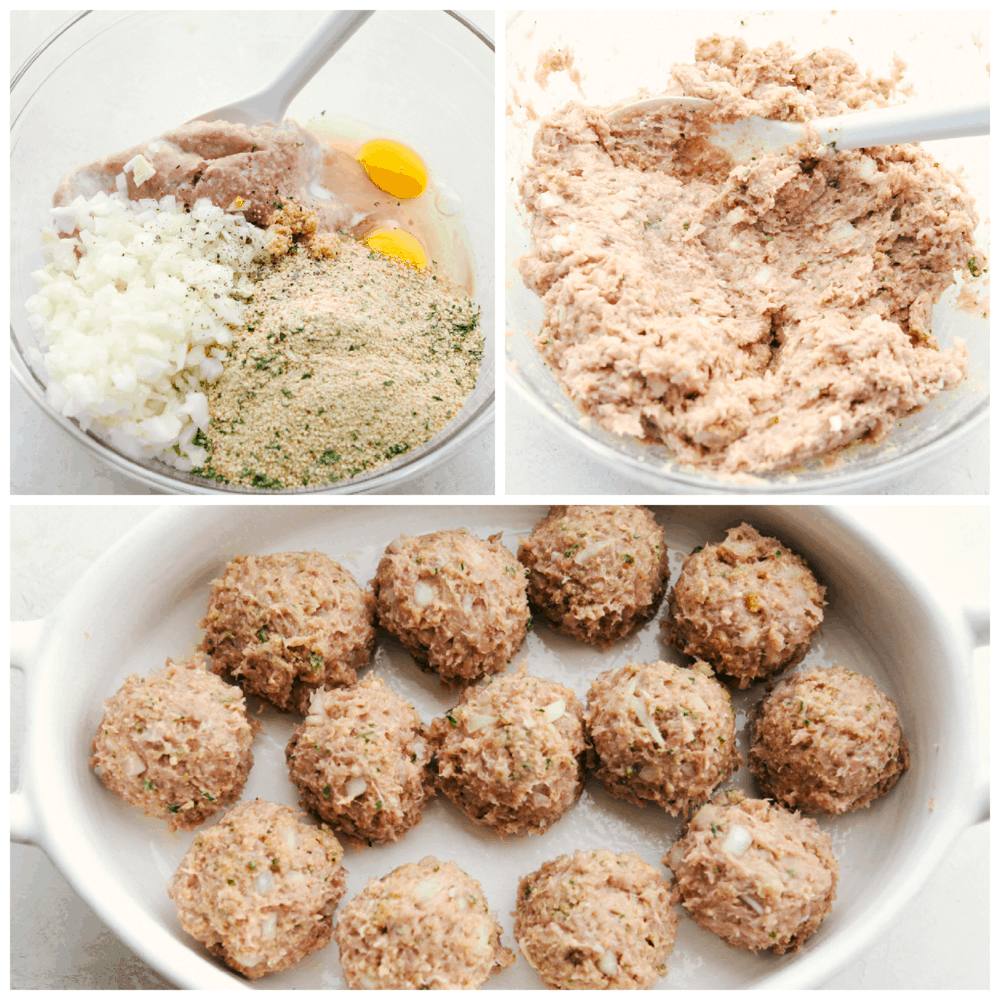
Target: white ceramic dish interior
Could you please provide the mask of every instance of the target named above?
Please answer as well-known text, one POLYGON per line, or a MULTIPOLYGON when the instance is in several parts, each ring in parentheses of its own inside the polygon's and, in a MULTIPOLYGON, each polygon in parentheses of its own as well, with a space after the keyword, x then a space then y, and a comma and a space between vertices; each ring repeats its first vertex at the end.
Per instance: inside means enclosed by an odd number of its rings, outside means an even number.
MULTIPOLYGON (((660 493, 818 493, 867 492, 931 461, 988 418, 989 319, 954 307, 959 288, 951 288, 934 308, 933 331, 944 347, 964 337, 970 349, 970 374, 962 386, 903 419, 884 443, 847 448, 841 464, 825 468, 821 461, 791 472, 764 474, 758 483, 731 483, 680 470, 665 449, 607 433, 583 415, 564 392, 530 340, 543 320, 540 300, 525 287, 515 263, 529 248, 527 221, 516 189, 538 128, 538 119, 572 100, 595 105, 616 103, 632 96, 652 96, 666 88, 671 65, 694 62, 694 41, 714 33, 743 36, 752 47, 784 40, 798 53, 823 46, 845 49, 866 69, 887 76, 895 51, 908 63, 903 82, 915 84, 917 98, 971 100, 988 88, 989 26, 986 12, 781 11, 755 14, 708 11, 578 12, 569 21, 564 13, 530 11, 507 15, 505 57, 505 269, 506 385, 586 458, 636 478, 660 493), (542 52, 569 47, 582 78, 579 88, 564 71, 551 73, 543 90, 533 78, 542 52)), ((979 137, 927 143, 943 163, 963 173, 982 221, 976 235, 979 246, 989 246, 989 138, 979 137)), ((977 298, 983 294, 981 281, 974 286, 977 298)))
MULTIPOLYGON (((119 471, 164 493, 273 493, 227 486, 175 471, 156 461, 133 461, 52 408, 45 397, 43 370, 23 303, 37 289, 29 274, 44 265, 39 235, 49 219, 52 194, 65 172, 154 136, 228 100, 238 99, 269 83, 318 26, 325 12, 287 11, 266 12, 165 11, 136 13, 91 11, 74 17, 38 50, 11 80, 11 356, 13 372, 35 402, 73 439, 119 471), (158 57, 150 59, 147 42, 158 57)), ((477 386, 459 414, 429 442, 381 468, 329 488, 292 491, 300 494, 379 492, 405 485, 451 458, 493 418, 495 350, 493 44, 472 25, 443 11, 378 11, 293 100, 287 115, 301 122, 334 115, 369 125, 416 148, 434 176, 458 194, 474 269, 474 297, 479 304, 485 341, 482 371, 477 386)))
MULTIPOLYGON (((363 582, 370 580, 384 546, 396 536, 462 525, 482 536, 499 530, 511 550, 545 511, 540 507, 256 507, 174 508, 151 517, 100 559, 48 619, 14 627, 12 663, 25 671, 27 705, 21 788, 11 799, 11 837, 40 844, 94 910, 135 952, 182 988, 241 988, 249 985, 211 958, 182 933, 164 886, 192 839, 122 804, 88 769, 89 746, 102 714, 102 702, 130 672, 142 673, 194 651, 210 582, 232 555, 316 547, 341 561, 363 582)), ((978 748, 969 710, 974 695, 969 671, 972 644, 985 642, 986 616, 949 617, 870 539, 832 512, 811 507, 688 506, 657 509, 667 537, 674 580, 684 555, 745 518, 802 554, 829 588, 827 617, 805 665, 848 664, 871 676, 896 700, 912 753, 912 767, 888 797, 857 814, 822 820, 842 866, 834 911, 798 954, 779 957, 734 951, 684 917, 664 988, 807 987, 819 985, 884 932, 942 858, 956 836, 986 808, 987 788, 977 773, 978 748)), ((371 878, 430 854, 452 859, 481 882, 510 944, 517 879, 558 854, 594 847, 632 850, 656 865, 679 831, 679 821, 611 799, 591 778, 580 801, 544 836, 501 840, 472 825, 445 800, 432 801, 421 824, 398 844, 346 853, 347 901, 371 878)), ((534 673, 568 683, 582 698, 598 672, 627 662, 682 658, 662 644, 658 620, 605 653, 574 643, 537 622, 522 651, 534 673)), ((287 776, 283 750, 296 719, 267 710, 260 717, 266 730, 254 743, 255 762, 244 795, 296 805, 296 793, 287 776)), ((456 703, 381 630, 372 668, 415 704, 426 722, 456 703)), ((291 969, 255 982, 257 988, 326 988, 344 985, 335 943, 291 969)), ((538 988, 539 982, 522 957, 488 985, 498 988, 538 988)), ((740 727, 763 686, 733 695, 740 727)), ((744 767, 731 783, 752 789, 744 767)))

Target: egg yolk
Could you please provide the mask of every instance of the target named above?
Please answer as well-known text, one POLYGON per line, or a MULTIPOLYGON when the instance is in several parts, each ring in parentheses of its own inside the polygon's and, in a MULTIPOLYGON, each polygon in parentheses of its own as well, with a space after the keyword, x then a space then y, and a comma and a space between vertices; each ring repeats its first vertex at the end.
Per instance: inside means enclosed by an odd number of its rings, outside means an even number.
POLYGON ((372 182, 382 190, 397 198, 406 199, 418 197, 427 188, 428 172, 423 162, 411 149, 395 141, 376 139, 365 143, 356 157, 365 168, 372 182))
POLYGON ((419 268, 425 268, 427 264, 427 257, 422 247, 415 237, 409 233, 398 229, 377 230, 365 238, 365 242, 372 250, 395 257, 404 262, 419 268))

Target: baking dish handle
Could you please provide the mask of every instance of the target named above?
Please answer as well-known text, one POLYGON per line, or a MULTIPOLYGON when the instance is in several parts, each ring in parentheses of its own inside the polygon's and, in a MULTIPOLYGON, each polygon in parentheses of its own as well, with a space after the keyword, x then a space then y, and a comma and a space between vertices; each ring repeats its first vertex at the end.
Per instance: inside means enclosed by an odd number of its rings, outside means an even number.
MULTIPOLYGON (((44 619, 26 622, 11 622, 10 627, 10 661, 12 670, 17 670, 25 675, 25 690, 26 700, 31 682, 30 673, 38 643, 44 627, 44 619)), ((37 843, 39 831, 36 817, 23 783, 24 766, 22 756, 21 777, 21 787, 10 794, 10 840, 21 843, 37 843)), ((24 706, 15 706, 20 709, 22 718, 28 716, 24 706)))
MULTIPOLYGON (((963 617, 974 649, 990 645, 990 617, 988 605, 976 605, 962 608, 963 617)), ((988 728, 982 736, 982 755, 979 781, 977 786, 974 807, 974 822, 981 822, 990 819, 989 769, 988 728)))

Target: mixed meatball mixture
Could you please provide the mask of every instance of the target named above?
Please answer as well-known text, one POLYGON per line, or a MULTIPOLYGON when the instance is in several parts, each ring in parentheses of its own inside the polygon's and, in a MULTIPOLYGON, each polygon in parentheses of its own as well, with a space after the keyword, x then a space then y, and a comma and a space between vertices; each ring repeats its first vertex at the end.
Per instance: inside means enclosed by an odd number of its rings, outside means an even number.
POLYGON ((659 661, 648 664, 631 664, 602 673, 591 685, 584 717, 587 736, 591 744, 591 768, 611 795, 641 806, 655 803, 674 816, 687 811, 694 805, 707 799, 718 785, 732 775, 743 761, 736 746, 735 715, 727 689, 714 678, 710 665, 698 660, 691 669, 659 661))
POLYGON ((434 719, 431 729, 438 788, 469 817, 503 835, 543 832, 574 804, 581 794, 584 776, 585 743, 581 704, 572 691, 559 683, 531 676, 523 660, 517 670, 485 681, 463 692, 459 704, 442 718, 434 719))
POLYGON ((530 621, 524 568, 496 535, 485 541, 463 529, 440 531, 416 537, 402 536, 388 545, 373 581, 379 624, 398 639, 417 662, 438 673, 445 685, 451 687, 503 670, 523 643, 530 621))
POLYGON ((632 633, 656 612, 669 576, 667 549, 662 531, 651 512, 644 506, 553 506, 528 537, 521 540, 518 558, 528 571, 528 596, 533 608, 545 616, 553 630, 604 648, 632 633))
POLYGON ((130 804, 142 808, 146 814, 167 820, 171 829, 193 829, 240 796, 253 763, 251 745, 260 725, 247 717, 243 692, 208 672, 204 659, 196 654, 194 660, 176 663, 168 659, 165 667, 146 676, 130 675, 115 695, 104 700, 104 715, 92 743, 91 767, 109 789, 130 804))
POLYGON ((667 961, 673 950, 678 923, 672 890, 661 872, 632 853, 615 854, 607 850, 590 850, 559 857, 519 880, 514 934, 521 951, 547 987, 555 989, 645 989, 667 974, 667 961))
POLYGON ((716 671, 732 678, 743 688, 795 665, 805 657, 813 634, 822 624, 825 588, 818 584, 806 562, 776 539, 762 535, 746 523, 728 530, 725 542, 697 548, 684 562, 682 571, 669 597, 666 639, 676 649, 709 662, 716 671))
POLYGON ((864 807, 889 791, 909 767, 909 749, 900 727, 896 706, 871 680, 844 666, 803 671, 781 681, 756 709, 749 763, 764 793, 793 809, 837 815, 864 807))
POLYGON ((513 953, 500 942, 501 927, 490 912, 480 883, 450 862, 443 862, 428 856, 418 863, 403 865, 381 879, 370 880, 365 888, 341 910, 334 933, 349 989, 476 989, 515 961, 513 953))
POLYGON ((305 721, 296 727, 285 752, 292 782, 298 787, 302 806, 327 823, 346 841, 371 845, 395 841, 420 822, 429 782, 430 745, 417 711, 378 677, 369 674, 353 687, 314 692, 305 721))
POLYGON ((316 551, 241 556, 228 563, 221 578, 213 581, 206 617, 198 624, 206 630, 201 649, 212 657, 214 672, 235 678, 246 692, 259 696, 281 710, 306 713, 312 692, 324 688, 354 683, 359 669, 368 663, 375 643, 372 595, 362 591, 350 573, 326 555, 316 551))
POLYGON ((682 904, 697 924, 734 947, 747 951, 773 950, 777 955, 796 950, 814 933, 833 906, 840 866, 833 854, 830 839, 814 821, 766 800, 746 798, 739 790, 720 794, 694 814, 680 839, 672 847, 662 862, 674 872, 682 904))
POLYGON ((932 332, 932 307, 960 275, 976 280, 987 266, 974 238, 978 217, 962 177, 937 162, 934 151, 912 143, 836 151, 814 139, 784 154, 765 154, 741 165, 706 149, 703 135, 714 124, 751 115, 800 122, 899 103, 900 62, 886 78, 864 70, 844 51, 826 48, 800 55, 781 42, 754 49, 739 37, 712 36, 696 42, 693 63, 673 66, 670 93, 711 101, 710 111, 695 115, 646 110, 619 122, 609 117, 614 108, 569 104, 541 122, 520 190, 531 219, 531 251, 518 262, 526 286, 541 297, 545 318, 534 340, 568 394, 601 428, 667 447, 679 463, 727 476, 788 469, 860 440, 880 441, 902 417, 958 385, 966 374, 969 353, 961 338, 943 350, 932 332))
POLYGON ((167 886, 184 930, 233 969, 252 980, 288 968, 312 952, 330 943, 333 910, 345 889, 341 847, 329 828, 305 825, 293 809, 259 799, 238 803, 214 826, 199 833, 167 886))

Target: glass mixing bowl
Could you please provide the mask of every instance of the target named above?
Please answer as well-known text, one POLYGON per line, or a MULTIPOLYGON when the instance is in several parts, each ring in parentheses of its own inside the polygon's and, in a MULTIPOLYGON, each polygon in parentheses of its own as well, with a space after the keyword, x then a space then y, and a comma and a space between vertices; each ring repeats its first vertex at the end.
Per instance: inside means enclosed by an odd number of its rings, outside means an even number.
POLYGON ((37 342, 23 304, 36 289, 30 273, 44 265, 39 234, 47 224, 53 191, 67 171, 155 136, 202 113, 248 95, 270 82, 317 28, 326 12, 159 12, 132 14, 104 11, 79 14, 49 38, 11 79, 11 352, 13 373, 31 397, 69 436, 117 470, 163 492, 188 494, 375 493, 405 485, 456 455, 493 417, 495 369, 494 58, 492 41, 466 19, 445 11, 378 11, 313 78, 290 105, 288 116, 304 123, 325 113, 365 123, 414 147, 437 177, 461 197, 464 228, 474 262, 476 298, 485 340, 481 374, 472 396, 445 428, 424 445, 382 467, 334 486, 274 492, 228 486, 179 472, 155 460, 134 461, 48 404, 37 342))
MULTIPOLYGON (((532 412, 585 458, 641 481, 654 491, 670 493, 744 493, 869 492, 935 459, 988 420, 989 322, 980 309, 975 315, 955 306, 960 289, 953 286, 934 307, 933 332, 944 348, 964 337, 970 352, 969 376, 961 386, 900 421, 889 437, 879 444, 854 444, 831 461, 821 459, 791 471, 763 474, 741 483, 679 468, 667 449, 606 432, 576 408, 530 340, 543 320, 540 300, 522 282, 515 261, 529 249, 527 220, 517 189, 540 118, 570 101, 608 105, 646 90, 646 96, 664 91, 672 64, 694 61, 694 41, 714 33, 741 35, 753 48, 784 40, 798 53, 824 46, 846 49, 862 68, 887 76, 896 52, 908 63, 903 82, 915 85, 915 99, 967 101, 988 90, 989 26, 986 12, 879 12, 863 11, 729 14, 722 12, 583 12, 572 15, 531 11, 507 15, 505 58, 505 273, 506 383, 512 395, 530 405, 532 412), (573 76, 579 70, 579 86, 567 71, 535 76, 543 52, 568 48, 573 56, 573 76)), ((979 137, 925 143, 946 166, 962 172, 982 221, 976 233, 977 246, 989 248, 989 138, 979 137)), ((970 286, 978 299, 984 296, 982 281, 970 286)))

